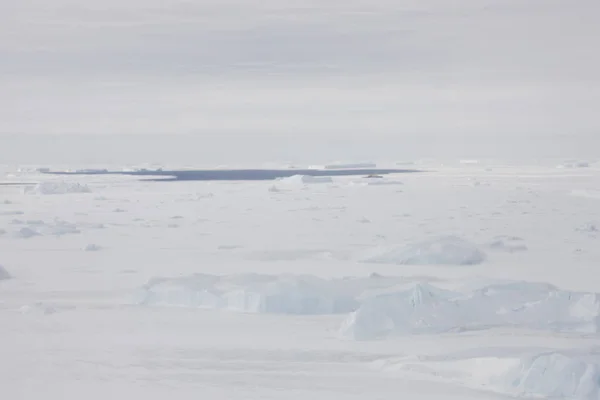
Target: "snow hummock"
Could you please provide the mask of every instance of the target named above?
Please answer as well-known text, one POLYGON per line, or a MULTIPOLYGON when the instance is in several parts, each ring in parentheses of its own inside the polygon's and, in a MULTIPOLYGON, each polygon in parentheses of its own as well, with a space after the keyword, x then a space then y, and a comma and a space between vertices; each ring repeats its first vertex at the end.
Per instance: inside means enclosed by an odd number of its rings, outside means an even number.
POLYGON ((441 236, 407 245, 385 249, 374 250, 362 261, 370 263, 379 263, 403 265, 473 265, 482 263, 485 259, 485 253, 475 245, 462 238, 454 236, 441 236))
POLYGON ((0 281, 3 280, 7 280, 12 278, 12 277, 5 268, 1 265, 0 266, 0 281))
POLYGON ((522 398, 545 398, 587 400, 600 400, 600 355, 596 349, 582 351, 552 351, 540 353, 492 356, 488 354, 470 357, 434 357, 418 360, 406 358, 393 361, 380 363, 380 368, 386 371, 404 371, 438 380, 449 382, 471 388, 489 391, 522 398))
POLYGON ((28 194, 51 195, 61 194, 80 193, 90 193, 91 191, 87 185, 82 184, 74 182, 57 182, 50 181, 46 182, 41 182, 33 187, 29 187, 25 188, 25 193, 28 194))
POLYGON ((600 333, 600 294, 592 293, 563 291, 547 284, 520 282, 510 282, 498 284, 489 285, 466 294, 444 290, 430 285, 419 284, 411 288, 378 295, 365 299, 357 310, 349 315, 342 325, 341 335, 359 340, 373 339, 395 334, 439 333, 460 330, 477 330, 495 327, 512 327, 563 332, 600 333))

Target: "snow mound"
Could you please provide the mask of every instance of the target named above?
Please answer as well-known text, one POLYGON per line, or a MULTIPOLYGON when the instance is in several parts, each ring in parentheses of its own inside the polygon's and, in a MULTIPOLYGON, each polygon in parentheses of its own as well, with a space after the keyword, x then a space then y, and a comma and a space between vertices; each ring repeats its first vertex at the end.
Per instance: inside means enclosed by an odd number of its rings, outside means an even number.
POLYGON ((363 262, 374 263, 380 263, 402 265, 473 265, 482 263, 485 259, 485 253, 480 250, 477 246, 461 238, 453 236, 443 236, 404 246, 380 251, 376 251, 378 254, 368 256, 362 260, 363 262))
POLYGON ((596 333, 600 331, 600 294, 563 291, 545 284, 520 282, 512 282, 486 286, 466 294, 451 292, 427 285, 417 285, 412 289, 368 297, 355 312, 351 313, 343 323, 340 329, 341 335, 358 340, 375 339, 395 334, 439 333, 460 330, 477 330, 498 327, 511 327, 562 332, 596 333))
POLYGON ((3 280, 7 280, 12 278, 12 277, 5 268, 1 265, 0 266, 0 281, 3 280))
POLYGON ((600 400, 600 355, 593 350, 587 354, 582 354, 567 352, 552 352, 533 354, 525 354, 508 357, 504 356, 496 357, 491 356, 453 359, 431 359, 423 361, 406 360, 384 365, 382 370, 407 371, 413 374, 425 375, 432 379, 455 383, 466 387, 494 392, 521 398, 546 398, 588 400, 600 400))
POLYGON ((77 183, 69 182, 42 182, 32 187, 28 187, 24 190, 26 194, 53 195, 60 194, 83 193, 90 193, 91 191, 87 185, 77 183))
POLYGON ((154 278, 141 288, 136 297, 136 304, 151 306, 172 306, 216 309, 252 313, 301 314, 308 315, 349 313, 357 309, 365 298, 369 298, 379 291, 397 287, 401 283, 405 283, 405 278, 374 276, 366 278, 348 278, 327 280, 312 276, 245 274, 241 275, 221 276, 199 274, 178 278, 154 278))
POLYGON ((99 251, 103 248, 95 244, 89 244, 85 246, 83 250, 87 252, 99 251))
POLYGON ((491 249, 511 253, 526 251, 529 249, 524 243, 523 239, 518 237, 512 236, 498 236, 487 246, 491 249))

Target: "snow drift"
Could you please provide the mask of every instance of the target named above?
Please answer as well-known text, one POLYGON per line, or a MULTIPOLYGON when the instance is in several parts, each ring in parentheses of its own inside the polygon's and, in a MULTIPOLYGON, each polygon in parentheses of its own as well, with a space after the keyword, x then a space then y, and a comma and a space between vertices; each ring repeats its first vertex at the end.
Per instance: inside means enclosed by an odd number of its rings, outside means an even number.
POLYGON ((466 294, 444 290, 427 284, 419 284, 410 288, 374 296, 365 299, 357 310, 349 315, 342 325, 340 331, 343 336, 359 340, 367 340, 398 334, 438 333, 452 331, 486 329, 496 327, 512 327, 563 332, 572 332, 595 333, 599 332, 600 310, 600 294, 563 291, 546 284, 518 282, 491 285, 466 294))
POLYGON ((39 183, 33 187, 29 187, 25 188, 25 194, 51 195, 63 194, 78 193, 90 193, 91 191, 87 185, 71 182, 52 182, 43 182, 39 183))
POLYGON ((420 242, 393 248, 376 250, 371 252, 368 256, 363 258, 362 262, 404 265, 473 265, 481 263, 485 260, 485 253, 475 245, 461 238, 453 236, 442 236, 420 242))
POLYGON ((445 381, 471 388, 490 391, 511 396, 530 398, 557 398, 584 400, 600 400, 600 355, 596 349, 586 352, 548 352, 533 354, 523 354, 512 356, 503 355, 495 357, 491 355, 460 358, 431 357, 418 361, 406 359, 393 362, 384 362, 381 368, 387 371, 405 371, 426 376, 432 379, 445 381))

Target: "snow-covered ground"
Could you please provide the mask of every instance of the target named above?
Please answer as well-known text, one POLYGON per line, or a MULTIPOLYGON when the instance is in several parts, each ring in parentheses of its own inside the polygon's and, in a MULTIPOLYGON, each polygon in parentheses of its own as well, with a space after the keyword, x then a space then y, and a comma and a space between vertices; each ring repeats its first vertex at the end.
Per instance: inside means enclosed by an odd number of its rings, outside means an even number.
POLYGON ((595 278, 600 252, 599 168, 592 161, 584 168, 556 168, 561 162, 527 166, 458 160, 449 165, 413 161, 427 173, 379 177, 292 178, 260 182, 148 182, 125 176, 92 176, 58 177, 40 174, 37 167, 1 167, 1 183, 27 183, 0 187, 0 380, 3 399, 145 398, 278 399, 282 398, 347 399, 385 399, 401 396, 413 399, 497 399, 509 397, 600 400, 600 282, 595 278))

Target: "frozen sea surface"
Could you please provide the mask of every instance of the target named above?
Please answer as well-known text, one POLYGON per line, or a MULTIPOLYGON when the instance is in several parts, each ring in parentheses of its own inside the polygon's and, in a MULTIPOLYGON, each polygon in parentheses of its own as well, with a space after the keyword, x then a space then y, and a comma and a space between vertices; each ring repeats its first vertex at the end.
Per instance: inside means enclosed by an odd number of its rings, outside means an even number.
POLYGON ((482 162, 435 168, 425 174, 392 175, 382 178, 357 176, 329 177, 326 183, 298 176, 277 181, 185 182, 146 182, 130 176, 101 175, 54 177, 29 167, 2 167, 5 182, 30 182, 32 186, 5 186, 0 195, 0 278, 0 328, 1 380, 4 394, 11 398, 99 398, 124 395, 158 399, 175 393, 182 398, 204 397, 233 399, 294 397, 387 399, 391 394, 408 393, 415 399, 491 399, 512 396, 597 400, 599 288, 594 276, 600 251, 593 226, 597 223, 598 199, 592 195, 600 183, 600 171, 592 166, 578 169, 535 166, 490 165, 482 162), (375 181, 403 182, 398 184, 368 185, 375 181))

